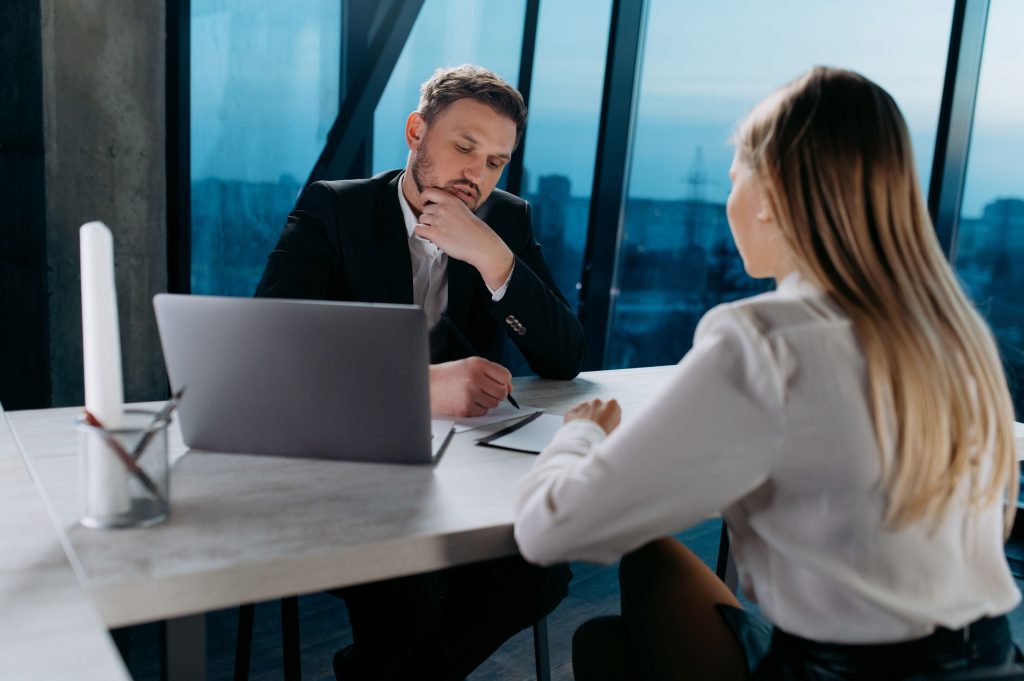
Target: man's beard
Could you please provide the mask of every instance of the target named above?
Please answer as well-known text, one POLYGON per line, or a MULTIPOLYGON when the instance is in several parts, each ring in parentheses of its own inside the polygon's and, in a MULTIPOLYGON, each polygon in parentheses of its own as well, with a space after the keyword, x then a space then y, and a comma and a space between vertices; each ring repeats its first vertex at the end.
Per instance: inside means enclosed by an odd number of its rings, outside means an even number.
POLYGON ((452 194, 467 204, 471 211, 479 207, 481 192, 477 185, 467 180, 456 180, 440 185, 433 174, 434 163, 425 148, 427 144, 422 144, 416 155, 411 168, 412 177, 418 191, 422 194, 425 188, 432 187, 447 191, 452 188, 457 188, 468 192, 474 197, 471 203, 467 203, 461 194, 452 194))

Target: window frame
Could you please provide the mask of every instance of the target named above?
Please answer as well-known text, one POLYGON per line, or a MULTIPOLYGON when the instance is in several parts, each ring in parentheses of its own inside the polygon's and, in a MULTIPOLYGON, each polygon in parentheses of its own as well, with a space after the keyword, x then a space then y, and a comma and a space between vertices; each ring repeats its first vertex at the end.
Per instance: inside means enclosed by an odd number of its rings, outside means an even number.
MULTIPOLYGON (((588 349, 585 370, 604 369, 616 288, 617 266, 625 211, 626 191, 649 0, 613 0, 586 243, 580 276, 579 315, 584 327, 588 349)), ((337 0, 343 4, 342 59, 339 112, 320 157, 310 173, 307 185, 320 178, 366 177, 371 151, 373 112, 425 0, 337 0)), ((990 0, 955 0, 934 156, 928 194, 928 204, 939 240, 951 263, 954 258, 990 0)), ((168 291, 189 294, 191 273, 190 118, 190 0, 167 2, 167 230, 168 291)), ((540 0, 527 0, 518 86, 528 98, 532 78, 540 0)), ((527 127, 505 179, 509 191, 521 193, 523 151, 529 131, 527 127)))

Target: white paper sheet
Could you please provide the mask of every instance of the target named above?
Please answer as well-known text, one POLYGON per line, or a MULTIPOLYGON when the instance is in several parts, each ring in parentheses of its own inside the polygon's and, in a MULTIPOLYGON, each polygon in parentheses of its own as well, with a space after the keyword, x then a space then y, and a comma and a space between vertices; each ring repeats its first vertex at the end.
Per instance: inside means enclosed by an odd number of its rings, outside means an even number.
POLYGON ((459 433, 515 418, 523 417, 542 410, 538 408, 522 405, 517 409, 504 400, 500 405, 482 416, 460 418, 455 421, 455 432, 459 433))

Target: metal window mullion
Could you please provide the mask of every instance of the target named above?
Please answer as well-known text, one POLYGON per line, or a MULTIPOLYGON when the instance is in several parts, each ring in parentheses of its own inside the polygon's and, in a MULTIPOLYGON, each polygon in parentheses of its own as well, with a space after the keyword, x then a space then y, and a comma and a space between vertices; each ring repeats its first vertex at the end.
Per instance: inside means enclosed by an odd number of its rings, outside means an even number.
MULTIPOLYGON (((518 89, 522 95, 529 110, 536 47, 540 0, 527 0, 526 5, 519 70, 518 89)), ((510 161, 507 173, 507 191, 516 195, 520 195, 529 188, 523 186, 524 162, 527 130, 523 131, 523 136, 510 161)))
MULTIPOLYGON (((369 48, 381 18, 388 10, 387 3, 370 0, 342 0, 341 27, 339 34, 340 46, 339 93, 338 112, 344 107, 345 99, 359 79, 359 75, 367 61, 369 48)), ((357 143, 358 149, 349 168, 343 174, 329 179, 363 178, 372 175, 373 116, 366 124, 362 141, 357 143)))
POLYGON ((952 263, 955 259, 958 227, 980 74, 989 4, 989 0, 955 0, 947 63, 928 196, 928 206, 941 246, 952 263))
POLYGON ((368 133, 372 128, 374 112, 425 0, 392 0, 385 7, 383 3, 379 11, 385 14, 374 16, 374 23, 380 16, 380 21, 367 47, 366 56, 355 78, 346 82, 346 92, 335 121, 327 137, 324 148, 305 185, 319 180, 343 177, 348 174, 361 151, 368 133))
POLYGON ((588 370, 602 369, 605 365, 618 257, 619 244, 625 207, 630 160, 631 145, 642 60, 647 3, 642 0, 614 0, 611 19, 593 185, 591 196, 587 237, 581 279, 579 316, 583 324, 588 348, 584 368, 588 370))

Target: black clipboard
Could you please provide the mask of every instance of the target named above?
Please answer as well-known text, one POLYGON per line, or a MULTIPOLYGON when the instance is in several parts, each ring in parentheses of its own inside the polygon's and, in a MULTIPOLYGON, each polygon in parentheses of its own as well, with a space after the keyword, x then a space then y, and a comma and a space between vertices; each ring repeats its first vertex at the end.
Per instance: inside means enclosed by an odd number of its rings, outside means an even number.
POLYGON ((506 447, 493 442, 524 427, 544 414, 544 411, 537 411, 511 425, 482 438, 477 440, 477 444, 479 445, 527 453, 538 454, 539 452, 528 451, 521 449, 506 447))

